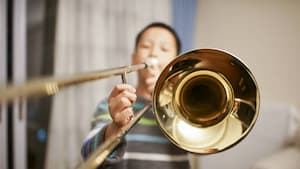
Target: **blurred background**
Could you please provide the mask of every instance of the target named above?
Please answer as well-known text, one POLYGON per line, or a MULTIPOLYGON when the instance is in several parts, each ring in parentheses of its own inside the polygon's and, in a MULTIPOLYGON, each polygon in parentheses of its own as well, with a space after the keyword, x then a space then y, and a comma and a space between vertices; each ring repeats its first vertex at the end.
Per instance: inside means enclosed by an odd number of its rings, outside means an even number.
MULTIPOLYGON (((161 21, 172 25, 180 36, 183 46, 182 52, 198 48, 213 48, 225 50, 241 59, 250 69, 256 78, 261 92, 261 114, 256 125, 245 141, 226 152, 215 155, 203 156, 191 155, 191 162, 194 168, 234 168, 238 169, 263 168, 281 168, 300 168, 299 160, 300 134, 299 126, 300 92, 299 88, 300 84, 299 68, 300 58, 300 0, 294 0, 175 0, 57 0, 0 0, 0 85, 11 84, 21 84, 28 80, 46 76, 62 76, 126 65, 130 64, 134 43, 135 35, 146 25, 154 21, 161 21)), ((90 128, 90 120, 98 102, 108 96, 112 86, 121 81, 120 76, 72 87, 51 97, 36 97, 25 100, 21 98, 16 100, 11 104, 0 103, 0 169, 39 169, 43 168, 52 169, 71 169, 81 162, 80 147, 90 128)), ((135 84, 135 72, 129 75, 129 83, 135 84)))

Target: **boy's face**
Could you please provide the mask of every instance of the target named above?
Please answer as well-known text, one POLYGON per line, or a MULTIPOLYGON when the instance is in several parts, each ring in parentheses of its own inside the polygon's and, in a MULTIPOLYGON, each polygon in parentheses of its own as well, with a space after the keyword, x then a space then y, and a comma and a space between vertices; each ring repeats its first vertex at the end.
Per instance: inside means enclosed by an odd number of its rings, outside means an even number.
POLYGON ((151 27, 144 32, 141 37, 138 43, 135 51, 133 55, 133 64, 145 63, 150 59, 156 59, 158 63, 153 69, 143 69, 138 72, 138 85, 140 85, 152 93, 157 79, 159 75, 164 68, 169 62, 175 58, 177 50, 175 38, 171 32, 164 28, 158 27, 151 27))

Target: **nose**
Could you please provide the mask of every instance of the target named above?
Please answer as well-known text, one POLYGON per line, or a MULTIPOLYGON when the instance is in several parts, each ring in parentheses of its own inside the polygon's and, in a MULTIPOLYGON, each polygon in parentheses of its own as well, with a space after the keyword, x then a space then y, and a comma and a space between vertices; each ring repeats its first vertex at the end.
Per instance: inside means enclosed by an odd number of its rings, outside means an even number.
POLYGON ((151 50, 150 58, 151 57, 156 57, 156 59, 159 55, 159 47, 155 46, 153 46, 151 50))

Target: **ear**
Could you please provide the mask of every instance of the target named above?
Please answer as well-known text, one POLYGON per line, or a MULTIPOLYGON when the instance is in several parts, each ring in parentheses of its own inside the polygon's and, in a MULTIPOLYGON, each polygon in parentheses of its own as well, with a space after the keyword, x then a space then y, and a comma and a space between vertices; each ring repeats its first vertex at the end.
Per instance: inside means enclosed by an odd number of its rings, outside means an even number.
POLYGON ((131 61, 133 62, 131 63, 132 65, 137 64, 137 59, 136 54, 137 53, 133 52, 131 57, 132 57, 131 61))

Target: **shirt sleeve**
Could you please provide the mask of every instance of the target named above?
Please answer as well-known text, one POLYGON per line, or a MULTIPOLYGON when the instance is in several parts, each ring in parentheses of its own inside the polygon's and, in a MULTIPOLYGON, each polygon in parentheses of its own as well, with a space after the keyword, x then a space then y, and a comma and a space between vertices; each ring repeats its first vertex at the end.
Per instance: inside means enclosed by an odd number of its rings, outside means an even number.
MULTIPOLYGON (((104 144, 104 138, 106 129, 111 120, 108 111, 108 104, 106 100, 105 102, 101 102, 97 107, 97 109, 92 122, 92 129, 89 133, 82 146, 81 150, 81 154, 85 161, 100 145, 104 144)), ((120 162, 125 152, 126 144, 126 143, 125 139, 122 139, 121 143, 116 147, 102 164, 99 168, 107 168, 112 164, 114 164, 120 162)))

